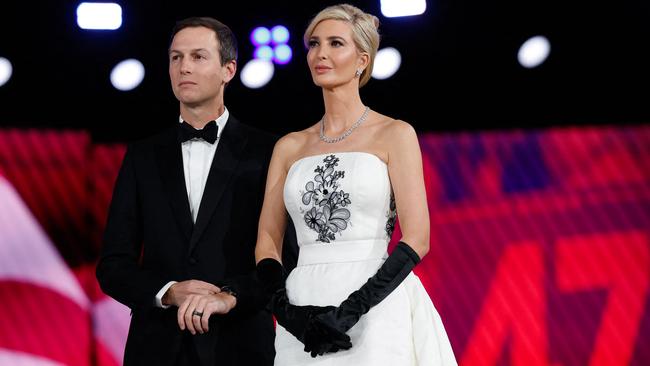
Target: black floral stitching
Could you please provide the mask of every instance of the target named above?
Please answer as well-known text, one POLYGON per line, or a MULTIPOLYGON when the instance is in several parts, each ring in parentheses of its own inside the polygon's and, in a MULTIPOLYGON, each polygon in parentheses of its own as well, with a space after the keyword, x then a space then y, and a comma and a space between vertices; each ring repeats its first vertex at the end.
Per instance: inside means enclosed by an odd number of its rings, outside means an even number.
POLYGON ((335 239, 335 233, 339 233, 346 229, 351 215, 349 210, 345 207, 351 204, 351 200, 349 194, 339 189, 340 187, 338 180, 344 178, 346 172, 333 169, 338 165, 339 159, 334 155, 330 155, 323 159, 324 166, 317 165, 314 171, 316 174, 313 181, 309 181, 305 186, 306 191, 302 196, 302 203, 311 207, 304 215, 305 222, 310 229, 318 232, 318 237, 317 241, 328 243, 335 239))
POLYGON ((397 219, 396 205, 394 195, 391 191, 390 203, 387 222, 386 223, 385 230, 387 234, 388 238, 391 238, 395 228, 396 219, 397 219))

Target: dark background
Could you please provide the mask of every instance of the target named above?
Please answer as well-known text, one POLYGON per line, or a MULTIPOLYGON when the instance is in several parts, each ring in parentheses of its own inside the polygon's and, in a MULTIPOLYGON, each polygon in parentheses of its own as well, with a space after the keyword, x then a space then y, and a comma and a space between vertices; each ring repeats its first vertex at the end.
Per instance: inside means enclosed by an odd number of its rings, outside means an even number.
MULTIPOLYGON (((514 1, 450 0, 428 1, 424 15, 402 18, 386 18, 381 15, 379 0, 349 2, 381 18, 382 47, 395 46, 402 54, 402 67, 390 80, 373 80, 361 92, 363 101, 377 111, 412 123, 419 132, 609 124, 637 124, 650 122, 648 103, 650 92, 650 0, 592 1, 514 1), (544 35, 552 42, 549 60, 533 70, 518 65, 516 55, 521 44, 533 35, 544 35)), ((325 6, 338 1, 121 1, 124 25, 116 31, 87 31, 76 25, 76 8, 80 1, 46 1, 3 4, 0 26, 0 55, 13 63, 14 75, 0 90, 0 128, 87 129, 98 142, 127 141, 150 134, 175 122, 179 108, 169 86, 166 55, 170 31, 175 21, 188 16, 214 16, 230 26, 240 41, 239 72, 252 57, 253 49, 248 37, 253 27, 283 24, 289 28, 294 56, 290 65, 277 65, 272 81, 260 90, 243 87, 238 75, 227 89, 225 100, 230 112, 244 122, 280 134, 315 124, 323 112, 320 90, 313 85, 306 65, 302 34, 311 17, 325 6), (115 64, 127 58, 138 58, 146 67, 142 85, 129 92, 118 91, 110 85, 109 74, 115 64)))

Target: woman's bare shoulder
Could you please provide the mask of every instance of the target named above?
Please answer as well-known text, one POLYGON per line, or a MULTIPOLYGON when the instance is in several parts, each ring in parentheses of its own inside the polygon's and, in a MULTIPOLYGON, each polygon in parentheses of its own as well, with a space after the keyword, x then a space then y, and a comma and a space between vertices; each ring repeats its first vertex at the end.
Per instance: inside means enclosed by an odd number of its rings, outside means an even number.
POLYGON ((375 121, 375 125, 379 127, 380 135, 384 137, 389 137, 392 141, 396 138, 402 139, 405 138, 409 138, 415 135, 415 131, 412 125, 405 121, 393 118, 392 117, 377 113, 375 121))
POLYGON ((285 162, 285 166, 290 166, 292 162, 299 158, 305 147, 313 137, 314 133, 318 133, 314 125, 306 129, 289 133, 280 138, 276 144, 274 154, 276 155, 285 162))

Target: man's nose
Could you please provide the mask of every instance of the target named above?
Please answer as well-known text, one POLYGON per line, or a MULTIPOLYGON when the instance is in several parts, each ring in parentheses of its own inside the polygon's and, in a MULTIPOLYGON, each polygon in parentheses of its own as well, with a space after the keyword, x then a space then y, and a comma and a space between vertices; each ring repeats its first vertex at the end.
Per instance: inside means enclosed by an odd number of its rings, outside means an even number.
POLYGON ((180 63, 180 70, 181 74, 187 74, 191 73, 191 64, 188 59, 189 58, 183 58, 180 63))

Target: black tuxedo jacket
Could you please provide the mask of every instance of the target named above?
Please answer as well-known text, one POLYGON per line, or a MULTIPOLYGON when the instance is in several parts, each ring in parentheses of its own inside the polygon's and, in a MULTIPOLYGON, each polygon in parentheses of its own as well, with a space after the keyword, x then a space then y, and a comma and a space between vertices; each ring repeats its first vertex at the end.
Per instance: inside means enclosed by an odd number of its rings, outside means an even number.
MULTIPOLYGON (((191 337, 202 365, 271 365, 274 357, 274 329, 271 315, 266 309, 254 272, 255 267, 254 250, 267 170, 276 138, 270 135, 240 123, 231 115, 221 135, 211 167, 195 224, 191 217, 184 176, 181 146, 177 139, 177 125, 149 139, 131 144, 127 149, 116 183, 109 212, 103 247, 97 269, 97 277, 104 292, 132 309, 132 317, 125 352, 124 365, 173 365, 182 347, 184 334, 178 327, 175 307, 164 309, 155 306, 155 295, 167 282, 197 279, 215 284, 232 286, 238 294, 238 304, 228 315, 212 315, 209 332, 191 337)), ((295 234, 292 227, 288 232, 285 247, 295 248, 295 234)), ((296 260, 292 250, 288 261, 296 260)))

